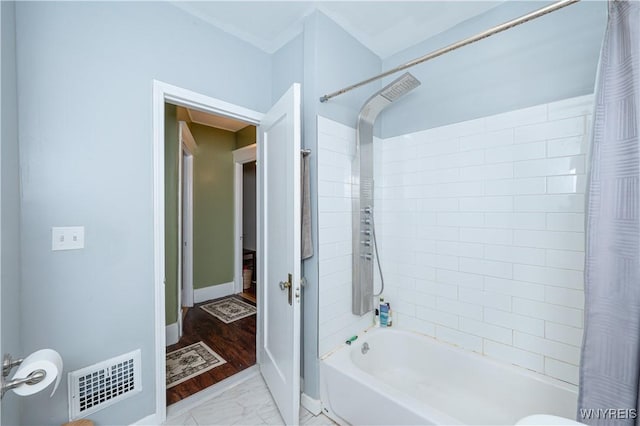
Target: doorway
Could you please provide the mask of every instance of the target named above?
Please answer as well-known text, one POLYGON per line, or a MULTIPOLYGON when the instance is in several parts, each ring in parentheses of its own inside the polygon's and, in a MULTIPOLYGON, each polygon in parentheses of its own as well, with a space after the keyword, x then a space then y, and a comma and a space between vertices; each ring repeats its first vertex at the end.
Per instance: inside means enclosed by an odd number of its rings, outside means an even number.
POLYGON ((242 227, 243 269, 242 273, 243 279, 243 297, 256 302, 256 252, 257 248, 256 241, 256 168, 255 160, 247 163, 243 164, 243 178, 242 187, 243 195, 242 199, 243 205, 242 210, 242 227))
MULTIPOLYGON (((156 411, 151 422, 158 424, 166 420, 166 402, 165 305, 165 228, 164 165, 165 161, 164 132, 165 127, 164 106, 166 102, 241 121, 258 126, 257 169, 257 210, 258 216, 256 266, 257 271, 256 290, 259 295, 256 320, 256 359, 260 373, 271 393, 285 422, 289 424, 297 423, 300 398, 300 311, 301 304, 300 245, 300 157, 301 123, 301 87, 295 82, 278 101, 264 114, 158 81, 153 81, 154 227, 155 373, 156 411), (264 286, 267 280, 276 284, 264 286)), ((233 289, 235 279, 229 283, 233 289)), ((194 302, 198 293, 194 290, 194 302)))
POLYGON ((177 161, 168 155, 165 162, 165 209, 167 216, 165 223, 166 295, 169 302, 177 295, 177 306, 167 306, 167 318, 177 310, 178 335, 166 342, 167 406, 184 400, 256 364, 256 281, 253 274, 256 269, 256 207, 255 173, 256 127, 245 122, 167 103, 165 107, 165 146, 167 154, 179 150, 177 161), (255 160, 243 163, 244 172, 237 177, 237 151, 252 153, 252 157, 242 156, 241 161, 255 160), (172 131, 177 120, 181 140, 176 145, 172 131), (177 196, 177 222, 173 219, 174 201, 177 196), (243 249, 239 255, 235 250, 238 238, 243 249), (234 269, 239 261, 244 265, 243 271, 234 269), (243 231, 239 238, 234 231, 239 227, 243 231), (177 290, 172 284, 177 274, 177 290), (177 186, 173 171, 177 167, 177 186), (172 255, 177 243, 177 257, 172 255), (176 195, 172 190, 175 185, 178 190, 176 195), (235 284, 239 281, 243 284, 239 288, 235 284))
POLYGON ((233 152, 234 170, 235 179, 234 186, 235 212, 236 221, 234 231, 235 251, 235 276, 240 278, 235 282, 235 291, 242 294, 246 298, 255 302, 257 293, 256 289, 257 279, 256 257, 257 253, 257 177, 256 170, 257 144, 252 144, 238 149, 233 152))

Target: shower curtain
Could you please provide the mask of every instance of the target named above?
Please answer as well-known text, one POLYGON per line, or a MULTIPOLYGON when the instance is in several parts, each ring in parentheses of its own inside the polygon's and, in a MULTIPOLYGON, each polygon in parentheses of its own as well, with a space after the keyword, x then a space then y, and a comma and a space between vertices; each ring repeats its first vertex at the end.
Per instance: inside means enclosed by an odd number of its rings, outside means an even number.
POLYGON ((640 380, 640 149, 639 142, 640 114, 640 28, 640 1, 609 1, 609 17, 601 54, 596 90, 590 170, 587 192, 586 218, 585 307, 585 325, 580 372, 580 387, 577 420, 588 424, 601 425, 630 425, 638 423, 638 408, 640 380))

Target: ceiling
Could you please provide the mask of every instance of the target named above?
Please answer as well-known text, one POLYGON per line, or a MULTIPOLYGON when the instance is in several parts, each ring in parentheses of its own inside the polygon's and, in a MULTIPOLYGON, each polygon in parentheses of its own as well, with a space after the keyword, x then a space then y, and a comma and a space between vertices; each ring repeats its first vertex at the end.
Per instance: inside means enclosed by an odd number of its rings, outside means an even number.
POLYGON ((249 124, 230 118, 216 115, 192 109, 186 109, 190 122, 234 132, 236 132, 248 126, 249 124))
POLYGON ((305 17, 317 10, 327 15, 364 45, 380 57, 384 59, 406 48, 446 30, 474 16, 482 13, 500 4, 505 0, 482 1, 473 1, 172 1, 176 6, 197 17, 255 46, 268 53, 273 53, 301 32, 305 17))

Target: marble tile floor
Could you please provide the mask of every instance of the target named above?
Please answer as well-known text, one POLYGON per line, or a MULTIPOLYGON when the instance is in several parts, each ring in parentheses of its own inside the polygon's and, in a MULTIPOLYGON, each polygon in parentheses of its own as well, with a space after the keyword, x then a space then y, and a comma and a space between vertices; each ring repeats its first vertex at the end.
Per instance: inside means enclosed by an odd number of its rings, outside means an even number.
MULTIPOLYGON (((184 413, 168 418, 164 425, 178 426, 197 425, 201 426, 226 425, 284 425, 283 421, 273 400, 260 374, 257 374, 217 396, 204 401, 184 413)), ((336 424, 323 414, 315 416, 301 406, 300 413, 300 425, 329 426, 336 424)))

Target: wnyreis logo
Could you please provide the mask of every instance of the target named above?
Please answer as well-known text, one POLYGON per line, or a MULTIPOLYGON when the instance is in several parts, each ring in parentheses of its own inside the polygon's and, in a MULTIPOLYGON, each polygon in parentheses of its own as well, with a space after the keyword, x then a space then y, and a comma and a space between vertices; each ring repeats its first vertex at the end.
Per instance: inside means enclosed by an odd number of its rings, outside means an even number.
POLYGON ((636 409, 620 409, 608 408, 606 409, 580 409, 580 415, 583 420, 596 419, 636 419, 638 416, 636 409))

